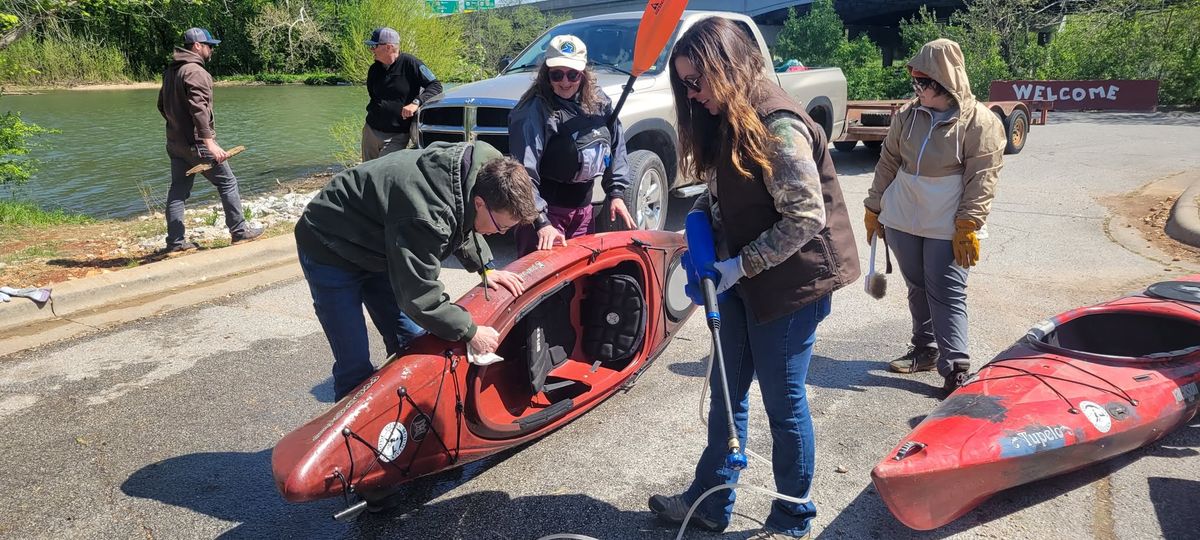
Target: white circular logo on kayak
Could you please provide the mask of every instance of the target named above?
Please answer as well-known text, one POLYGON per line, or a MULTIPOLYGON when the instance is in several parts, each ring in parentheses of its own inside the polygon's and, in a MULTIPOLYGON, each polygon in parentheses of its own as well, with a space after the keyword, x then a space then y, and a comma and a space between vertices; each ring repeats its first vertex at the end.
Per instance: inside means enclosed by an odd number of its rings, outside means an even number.
POLYGON ((1083 401, 1079 403, 1079 407, 1090 422, 1096 429, 1102 433, 1106 433, 1110 431, 1112 424, 1111 418, 1108 412, 1101 406, 1093 402, 1087 401, 1083 401))
POLYGON ((408 435, 404 425, 398 422, 392 422, 384 426, 379 435, 377 449, 381 455, 380 459, 385 462, 389 462, 395 459, 402 453, 406 446, 408 441, 408 435))

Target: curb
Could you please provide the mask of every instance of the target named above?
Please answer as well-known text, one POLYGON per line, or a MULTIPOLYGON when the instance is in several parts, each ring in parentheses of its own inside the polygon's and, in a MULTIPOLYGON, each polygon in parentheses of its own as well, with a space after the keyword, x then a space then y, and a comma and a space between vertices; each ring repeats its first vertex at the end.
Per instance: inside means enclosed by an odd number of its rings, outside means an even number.
POLYGON ((1165 232, 1172 238, 1191 246, 1200 248, 1200 206, 1197 201, 1200 197, 1200 180, 1196 180, 1182 194, 1175 203, 1165 225, 1165 232))
POLYGON ((291 233, 276 237, 214 250, 206 250, 130 269, 69 281, 53 286, 52 301, 39 308, 35 303, 23 298, 14 298, 8 303, 0 303, 0 334, 7 334, 24 327, 74 316, 85 312, 117 306, 179 288, 203 284, 204 282, 278 266, 296 260, 295 240, 291 233))

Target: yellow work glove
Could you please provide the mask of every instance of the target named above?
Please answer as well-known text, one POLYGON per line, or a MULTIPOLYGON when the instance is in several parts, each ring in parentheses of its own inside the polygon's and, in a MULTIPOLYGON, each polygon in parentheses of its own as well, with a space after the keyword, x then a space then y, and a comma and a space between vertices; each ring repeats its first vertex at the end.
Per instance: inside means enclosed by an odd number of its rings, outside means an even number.
POLYGON ((866 207, 864 221, 866 229, 867 241, 868 245, 871 241, 876 233, 883 239, 884 233, 883 228, 879 222, 877 213, 866 207))
POLYGON ((980 245, 976 234, 977 228, 976 224, 970 220, 955 220, 955 234, 952 243, 955 260, 958 265, 964 268, 969 268, 977 263, 979 259, 980 249, 980 245))

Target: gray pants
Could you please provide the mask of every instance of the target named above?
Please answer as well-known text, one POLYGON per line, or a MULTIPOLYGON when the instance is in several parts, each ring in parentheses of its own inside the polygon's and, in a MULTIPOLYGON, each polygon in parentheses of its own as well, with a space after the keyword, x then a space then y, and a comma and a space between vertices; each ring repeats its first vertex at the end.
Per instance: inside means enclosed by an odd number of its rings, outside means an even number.
POLYGON ((395 151, 402 150, 408 147, 411 139, 410 133, 390 133, 377 130, 364 123, 362 132, 361 153, 364 162, 377 158, 395 151))
MULTIPOLYGON (((166 214, 167 230, 166 243, 168 247, 183 245, 185 232, 184 215, 185 201, 190 197, 195 175, 187 175, 186 171, 197 164, 211 162, 211 155, 204 146, 193 145, 190 151, 169 147, 167 152, 171 162, 171 183, 166 200, 166 214)), ((246 227, 237 180, 227 163, 224 162, 202 173, 216 189, 220 197, 225 217, 225 224, 228 228, 232 237, 236 239, 245 233, 246 227)))
POLYGON ((888 247, 893 251, 908 288, 908 300, 912 322, 912 345, 919 347, 936 347, 939 352, 937 364, 938 372, 944 376, 949 374, 952 360, 969 360, 968 347, 968 320, 966 308, 966 283, 968 271, 955 263, 951 241, 920 237, 887 227, 885 234, 888 247))

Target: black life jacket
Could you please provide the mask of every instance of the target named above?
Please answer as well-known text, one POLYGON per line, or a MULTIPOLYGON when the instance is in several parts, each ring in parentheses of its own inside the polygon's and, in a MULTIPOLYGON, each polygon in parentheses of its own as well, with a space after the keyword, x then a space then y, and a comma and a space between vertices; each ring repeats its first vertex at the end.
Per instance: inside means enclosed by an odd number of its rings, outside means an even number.
POLYGON ((546 142, 538 168, 541 178, 564 184, 583 183, 589 182, 603 173, 612 155, 612 136, 607 124, 607 115, 601 114, 593 115, 576 113, 566 109, 556 109, 551 114, 548 122, 557 126, 557 130, 546 142))

